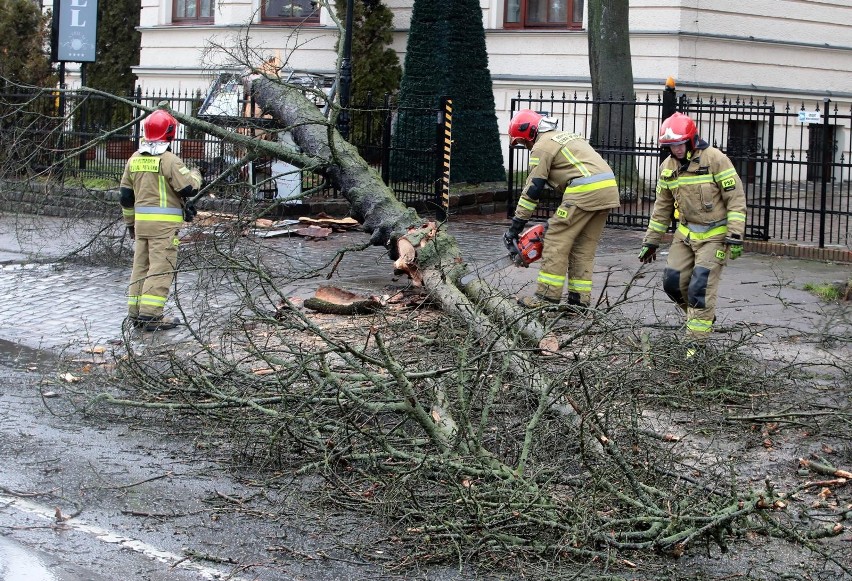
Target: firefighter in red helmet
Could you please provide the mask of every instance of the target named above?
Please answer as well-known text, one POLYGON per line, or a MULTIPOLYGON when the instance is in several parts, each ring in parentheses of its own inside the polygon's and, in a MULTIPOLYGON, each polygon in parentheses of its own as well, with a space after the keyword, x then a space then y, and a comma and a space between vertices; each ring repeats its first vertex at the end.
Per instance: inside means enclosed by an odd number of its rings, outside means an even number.
POLYGON ((185 220, 190 222, 196 213, 192 204, 187 202, 201 187, 202 177, 197 169, 189 169, 179 157, 170 151, 171 144, 176 135, 178 122, 172 115, 162 109, 149 114, 142 124, 144 137, 137 152, 132 155, 126 164, 120 183, 120 200, 124 221, 131 238, 135 239, 133 267, 128 292, 128 318, 133 327, 148 331, 170 330, 179 324, 178 320, 164 318, 163 311, 177 266, 178 233, 185 220))
POLYGON ((519 304, 528 308, 537 308, 559 305, 567 281, 567 308, 577 310, 590 305, 595 254, 609 211, 619 206, 619 194, 613 170, 580 134, 557 130, 557 121, 528 109, 517 111, 510 121, 509 134, 512 145, 520 144, 530 149, 529 174, 518 202, 511 225, 504 235, 504 242, 511 253, 517 251, 515 243, 535 210, 547 185, 563 197, 560 204, 548 221, 535 295, 519 298, 519 304))
POLYGON ((742 182, 729 158, 700 138, 694 121, 685 114, 675 113, 662 123, 659 136, 660 146, 669 148, 670 154, 661 165, 654 206, 639 258, 644 264, 655 260, 657 250, 673 219, 678 220, 663 276, 663 287, 667 295, 686 313, 686 356, 693 357, 711 332, 714 321, 718 287, 722 271, 728 260, 741 256, 747 208, 742 182))

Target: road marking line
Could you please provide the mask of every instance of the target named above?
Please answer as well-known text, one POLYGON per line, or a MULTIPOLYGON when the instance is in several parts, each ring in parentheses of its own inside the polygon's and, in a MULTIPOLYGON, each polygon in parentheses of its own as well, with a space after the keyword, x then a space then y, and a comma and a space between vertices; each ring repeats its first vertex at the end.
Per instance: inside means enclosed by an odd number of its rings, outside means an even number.
POLYGON ((192 562, 189 558, 159 549, 142 541, 130 538, 87 523, 83 520, 73 519, 59 523, 56 522, 56 509, 26 500, 0 493, 0 509, 14 508, 37 516, 52 522, 55 526, 69 528, 93 536, 101 542, 117 545, 143 555, 149 558, 169 565, 173 568, 197 572, 205 579, 213 581, 224 579, 231 581, 249 581, 244 578, 231 576, 226 571, 192 562))

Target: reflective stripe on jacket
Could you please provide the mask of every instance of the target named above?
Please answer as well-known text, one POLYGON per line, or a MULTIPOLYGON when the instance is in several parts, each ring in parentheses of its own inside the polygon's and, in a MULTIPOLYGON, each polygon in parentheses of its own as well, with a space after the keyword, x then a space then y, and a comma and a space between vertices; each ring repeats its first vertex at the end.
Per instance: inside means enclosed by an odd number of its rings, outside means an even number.
POLYGON ((529 175, 516 208, 515 216, 522 219, 528 219, 536 209, 538 200, 526 195, 536 178, 544 179, 556 192, 563 196, 563 202, 567 202, 583 210, 592 211, 615 208, 620 205, 618 189, 613 171, 607 163, 581 135, 569 132, 546 132, 539 135, 530 153, 529 175))
POLYGON ((200 183, 179 157, 167 151, 160 155, 153 155, 137 152, 133 154, 127 163, 121 180, 121 186, 133 190, 136 228, 137 236, 156 236, 173 235, 183 222, 183 201, 177 193, 188 186, 199 189, 200 183))
POLYGON ((670 156, 662 163, 656 193, 656 199, 645 237, 644 242, 659 245, 673 218, 676 207, 679 221, 678 232, 693 239, 700 240, 733 234, 744 235, 747 209, 745 194, 742 183, 730 159, 715 147, 693 150, 691 159, 684 168, 677 159, 670 156))

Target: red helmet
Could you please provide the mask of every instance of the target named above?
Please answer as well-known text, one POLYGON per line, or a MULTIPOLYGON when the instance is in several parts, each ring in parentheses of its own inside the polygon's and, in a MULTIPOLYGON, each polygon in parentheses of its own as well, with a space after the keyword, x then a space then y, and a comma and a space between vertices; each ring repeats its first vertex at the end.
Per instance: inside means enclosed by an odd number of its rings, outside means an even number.
POLYGON ((143 131, 145 139, 150 142, 170 142, 175 138, 178 122, 171 114, 163 110, 157 110, 150 114, 143 122, 143 131))
POLYGON ((535 140, 538 134, 538 129, 539 123, 544 117, 544 116, 530 109, 524 109, 518 111, 510 120, 509 128, 510 144, 513 146, 521 142, 526 145, 532 144, 535 140))
POLYGON ((673 146, 688 143, 690 147, 694 147, 698 139, 697 128, 694 121, 687 115, 680 113, 674 113, 662 123, 660 129, 659 142, 660 146, 673 146))

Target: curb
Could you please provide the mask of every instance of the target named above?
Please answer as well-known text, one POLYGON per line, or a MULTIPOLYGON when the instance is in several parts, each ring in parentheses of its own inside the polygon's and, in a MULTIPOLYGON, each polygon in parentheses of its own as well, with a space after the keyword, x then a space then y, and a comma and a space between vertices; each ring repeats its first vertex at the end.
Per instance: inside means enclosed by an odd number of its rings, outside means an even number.
MULTIPOLYGON (((847 248, 835 247, 820 248, 816 246, 805 245, 800 243, 752 240, 746 239, 743 243, 743 252, 750 253, 798 259, 821 261, 852 264, 852 250, 847 248)), ((663 238, 663 242, 669 244, 672 240, 672 233, 667 233, 663 238)))
POLYGON ((821 248, 814 246, 809 246, 793 243, 774 242, 746 240, 744 244, 744 251, 775 256, 822 261, 826 261, 852 264, 852 251, 846 248, 832 247, 821 248))

